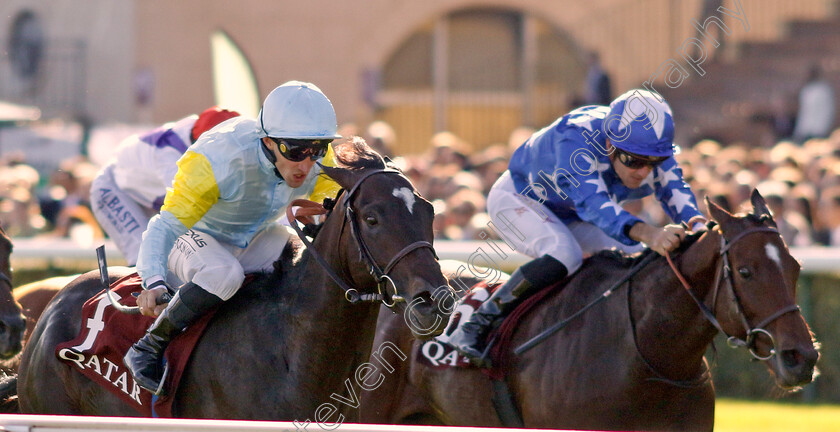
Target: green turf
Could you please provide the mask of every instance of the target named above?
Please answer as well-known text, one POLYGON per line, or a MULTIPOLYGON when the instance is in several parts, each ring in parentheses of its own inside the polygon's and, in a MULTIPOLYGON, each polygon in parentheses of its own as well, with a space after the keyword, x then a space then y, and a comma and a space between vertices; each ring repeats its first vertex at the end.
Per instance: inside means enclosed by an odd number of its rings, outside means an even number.
POLYGON ((821 432, 840 431, 840 405, 806 405, 760 402, 754 402, 726 399, 717 399, 715 413, 715 432, 821 432))

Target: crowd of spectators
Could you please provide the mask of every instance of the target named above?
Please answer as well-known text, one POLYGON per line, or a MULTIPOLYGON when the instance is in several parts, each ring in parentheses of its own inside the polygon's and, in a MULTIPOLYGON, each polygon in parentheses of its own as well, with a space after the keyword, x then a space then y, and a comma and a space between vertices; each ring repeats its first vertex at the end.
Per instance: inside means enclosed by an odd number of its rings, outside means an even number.
MULTIPOLYGON (((791 246, 840 246, 840 128, 825 139, 810 139, 800 144, 789 141, 780 141, 770 148, 759 148, 733 143, 722 144, 711 140, 704 140, 683 148, 676 156, 687 180, 697 195, 701 211, 707 213, 703 200, 706 196, 733 213, 748 210, 749 193, 757 187, 772 209, 784 239, 791 246)), ((396 156, 392 153, 398 139, 390 125, 377 121, 359 134, 383 153, 390 155, 395 163, 410 177, 422 195, 432 202, 436 211, 434 226, 436 238, 454 240, 481 240, 495 234, 486 211, 486 197, 491 186, 506 169, 510 155, 534 130, 524 127, 514 131, 507 142, 476 150, 472 144, 450 132, 439 132, 432 137, 424 154, 396 156)), ((86 245, 102 239, 104 235, 90 212, 89 196, 90 182, 99 167, 82 157, 67 160, 45 178, 18 156, 0 160, 0 223, 9 235, 19 237, 71 237, 86 245)), ((666 224, 667 217, 654 199, 650 198, 625 205, 627 210, 655 224, 666 224)))
MULTIPOLYGON (((722 144, 711 140, 704 140, 683 148, 676 156, 687 180, 696 194, 702 212, 708 214, 703 198, 707 197, 732 213, 748 211, 750 191, 757 188, 768 202, 785 241, 791 246, 840 246, 840 128, 825 139, 810 139, 800 144, 783 140, 768 148, 759 148, 737 143, 722 144)), ((495 180, 506 170, 508 159, 513 150, 524 142, 532 131, 523 127, 512 134, 508 143, 493 145, 475 152, 470 144, 449 132, 442 132, 432 137, 427 154, 395 158, 396 162, 408 173, 422 194, 434 204, 436 210, 435 233, 438 238, 456 240, 480 240, 496 231, 488 227, 489 218, 485 207, 487 193, 495 180)), ((667 216, 652 197, 626 204, 626 209, 644 219, 660 225, 668 223, 667 216)))

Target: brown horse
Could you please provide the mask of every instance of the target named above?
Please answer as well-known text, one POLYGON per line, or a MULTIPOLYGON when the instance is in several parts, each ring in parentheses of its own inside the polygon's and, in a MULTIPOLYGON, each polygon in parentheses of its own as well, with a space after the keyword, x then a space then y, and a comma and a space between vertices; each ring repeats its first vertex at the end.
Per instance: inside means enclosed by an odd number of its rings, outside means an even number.
MULTIPOLYGON (((79 275, 77 275, 53 277, 39 281, 29 283, 15 288, 13 292, 14 299, 20 306, 25 319, 25 331, 23 337, 23 346, 31 335, 38 320, 50 301, 62 288, 68 284, 79 275)), ((4 372, 7 374, 16 373, 20 360, 20 356, 15 356, 7 360, 0 362, 0 372, 4 372)))
POLYGON ((26 330, 24 342, 30 337, 35 325, 50 301, 63 287, 79 276, 79 274, 67 276, 57 276, 19 286, 13 292, 15 300, 19 303, 21 307, 26 320, 26 330))
MULTIPOLYGON (((673 259, 691 289, 685 288, 664 258, 649 251, 639 258, 621 257, 611 252, 590 257, 580 271, 567 280, 563 290, 546 297, 519 323, 512 336, 512 347, 521 352, 524 343, 602 297, 607 287, 615 287, 615 293, 573 319, 561 330, 520 355, 509 354, 505 376, 518 414, 525 427, 612 430, 713 430, 715 395, 704 354, 719 328, 765 363, 781 389, 794 389, 812 381, 818 354, 808 327, 795 304, 795 292, 800 266, 788 251, 760 194, 752 193, 753 213, 734 216, 709 202, 709 209, 719 227, 691 237, 673 259), (618 283, 633 265, 644 266, 626 282, 618 283)), ((414 357, 376 390, 362 395, 361 421, 365 423, 414 423, 489 426, 502 426, 491 401, 494 386, 479 369, 434 369, 415 362, 418 352, 395 321, 383 313, 375 344, 390 340, 414 357)))
POLYGON ((0 360, 12 358, 20 352, 24 335, 25 323, 20 306, 13 297, 12 293, 13 287, 11 279, 11 269, 10 258, 13 247, 12 242, 0 226, 0 360))
MULTIPOLYGON (((353 141, 334 148, 341 167, 323 169, 346 190, 324 223, 313 245, 300 253, 299 248, 287 247, 275 266, 275 271, 243 287, 216 312, 191 355, 174 400, 173 412, 177 417, 292 420, 313 417, 318 421, 340 422, 345 411, 348 415, 359 385, 349 388, 360 367, 375 375, 365 363, 370 355, 380 301, 387 304, 418 332, 431 336, 441 333, 447 321, 433 295, 447 285, 432 248, 433 206, 418 195, 410 181, 387 164, 362 141, 353 141), (318 408, 337 399, 336 394, 346 399, 328 414, 318 408)), ((22 412, 36 413, 133 416, 137 414, 105 389, 98 386, 55 357, 55 345, 74 339, 79 332, 81 304, 102 289, 96 272, 90 272, 73 281, 54 298, 40 319, 22 357, 17 384, 22 412)), ((128 272, 114 268, 112 281, 128 272)))

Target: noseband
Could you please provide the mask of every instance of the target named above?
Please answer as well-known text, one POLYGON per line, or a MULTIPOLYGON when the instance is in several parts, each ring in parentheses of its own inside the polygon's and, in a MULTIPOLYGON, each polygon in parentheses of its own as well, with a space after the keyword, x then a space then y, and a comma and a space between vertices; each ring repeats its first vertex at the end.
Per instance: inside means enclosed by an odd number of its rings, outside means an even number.
POLYGON ((347 221, 350 220, 351 234, 359 246, 361 257, 369 268, 369 272, 377 284, 377 294, 360 294, 356 288, 351 287, 339 277, 331 267, 316 250, 297 225, 291 209, 295 206, 300 206, 311 209, 317 207, 321 208, 318 213, 308 212, 308 214, 325 214, 326 210, 318 204, 305 200, 296 200, 289 204, 287 211, 287 216, 291 225, 316 260, 324 269, 333 281, 344 291, 346 299, 351 303, 356 303, 360 301, 381 301, 387 307, 391 308, 400 302, 405 302, 405 298, 399 295, 396 285, 389 274, 402 259, 414 250, 422 248, 429 248, 437 260, 437 256, 431 243, 427 241, 416 241, 404 247, 393 257, 383 269, 377 264, 371 253, 369 248, 361 235, 355 211, 352 208, 352 201, 361 184, 367 179, 378 174, 393 174, 405 178, 401 171, 390 169, 383 169, 368 172, 363 175, 343 198, 344 209, 343 213, 342 232, 347 221), (389 281, 394 287, 394 293, 390 294, 387 289, 389 281))
POLYGON ((758 360, 770 360, 777 352, 775 338, 765 327, 787 313, 800 311, 799 305, 793 304, 785 306, 767 317, 754 327, 749 324, 737 293, 734 288, 728 254, 730 248, 737 242, 749 234, 767 232, 780 235, 776 229, 765 227, 759 227, 746 230, 740 233, 728 242, 721 236, 720 260, 716 272, 712 302, 712 308, 716 307, 717 298, 724 281, 727 281, 739 317, 745 331, 745 339, 730 335, 724 330, 712 311, 701 301, 696 297, 688 283, 675 266, 669 255, 667 257, 669 264, 678 277, 689 294, 698 306, 706 319, 719 331, 727 336, 727 344, 732 348, 746 347, 754 358, 758 360), (758 334, 764 334, 770 339, 772 347, 768 355, 763 356, 758 353, 756 343, 758 334))
POLYGON ((1 272, 0 273, 0 281, 4 282, 9 285, 10 292, 13 288, 13 285, 10 277, 8 277, 5 273, 1 272))

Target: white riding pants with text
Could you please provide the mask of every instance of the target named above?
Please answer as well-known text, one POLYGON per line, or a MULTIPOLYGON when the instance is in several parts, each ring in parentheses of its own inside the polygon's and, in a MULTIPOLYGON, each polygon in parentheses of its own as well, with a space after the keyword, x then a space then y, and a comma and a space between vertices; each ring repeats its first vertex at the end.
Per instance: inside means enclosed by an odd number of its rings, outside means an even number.
POLYGON ((246 273, 261 272, 269 272, 273 270, 273 264, 279 257, 292 234, 290 227, 276 223, 256 235, 247 247, 243 248, 220 242, 207 233, 191 230, 177 239, 168 259, 169 270, 182 281, 191 281, 224 300, 231 298, 242 285, 246 273))

